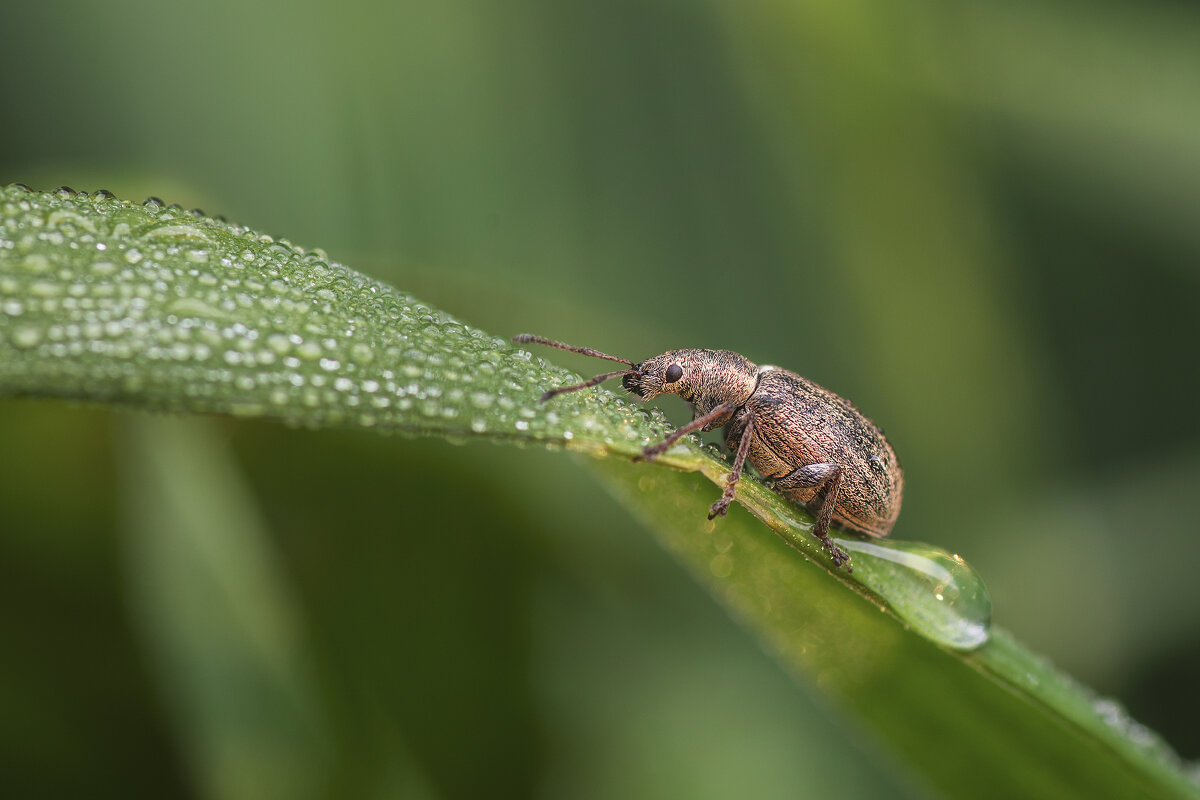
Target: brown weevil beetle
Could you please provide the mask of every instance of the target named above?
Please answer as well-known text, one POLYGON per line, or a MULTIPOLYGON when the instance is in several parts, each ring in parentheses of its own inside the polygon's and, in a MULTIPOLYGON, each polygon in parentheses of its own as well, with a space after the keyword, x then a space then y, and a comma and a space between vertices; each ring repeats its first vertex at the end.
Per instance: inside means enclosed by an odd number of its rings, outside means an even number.
POLYGON ((579 384, 551 389, 542 396, 543 403, 556 395, 595 386, 607 379, 621 376, 624 388, 645 402, 663 393, 676 394, 694 407, 693 419, 656 444, 645 447, 641 456, 649 460, 666 451, 680 438, 695 431, 711 431, 723 426, 725 443, 736 456, 722 496, 710 509, 709 519, 726 514, 747 459, 764 478, 791 501, 809 506, 816 518, 812 533, 824 544, 839 567, 849 556, 833 544, 827 532, 830 524, 876 537, 888 536, 902 507, 903 475, 897 459, 882 431, 847 400, 795 373, 773 366, 758 366, 738 353, 722 350, 694 349, 672 350, 636 364, 590 348, 573 346, 525 333, 514 337, 515 343, 534 343, 626 364, 628 369, 605 373, 579 384))

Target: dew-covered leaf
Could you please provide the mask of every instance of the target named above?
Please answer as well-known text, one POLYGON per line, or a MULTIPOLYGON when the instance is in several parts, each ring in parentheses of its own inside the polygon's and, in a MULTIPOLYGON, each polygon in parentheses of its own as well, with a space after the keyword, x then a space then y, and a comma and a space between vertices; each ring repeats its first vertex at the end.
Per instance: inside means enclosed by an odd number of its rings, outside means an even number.
POLYGON ((0 386, 2 394, 67 397, 157 409, 264 417, 308 427, 338 426, 623 447, 627 450, 663 432, 663 422, 605 392, 577 393, 548 408, 537 402, 545 388, 577 379, 501 339, 473 328, 390 287, 331 261, 322 251, 308 251, 241 226, 149 200, 138 205, 100 193, 36 193, 10 186, 0 192, 0 386))

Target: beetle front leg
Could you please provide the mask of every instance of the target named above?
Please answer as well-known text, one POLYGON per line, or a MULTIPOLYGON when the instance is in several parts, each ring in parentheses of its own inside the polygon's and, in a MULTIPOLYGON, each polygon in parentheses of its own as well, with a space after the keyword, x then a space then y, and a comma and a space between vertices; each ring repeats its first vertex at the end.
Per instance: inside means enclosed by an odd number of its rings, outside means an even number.
POLYGON ((848 558, 848 554, 836 546, 829 537, 828 530, 842 480, 843 470, 838 464, 821 462, 800 467, 774 481, 774 486, 785 489, 819 488, 814 500, 819 502, 817 518, 812 532, 830 552, 836 566, 841 566, 848 558))
POLYGON ((735 496, 735 488, 740 478, 748 453, 754 429, 753 415, 747 415, 746 423, 741 435, 732 470, 729 475, 722 496, 710 509, 707 519, 711 520, 718 516, 725 516, 728 508, 735 496))
POLYGON ((736 410, 736 405, 731 402, 727 402, 719 405, 707 413, 678 428, 657 444, 643 448, 642 455, 634 457, 635 461, 644 460, 651 460, 667 450, 682 437, 694 431, 704 428, 711 423, 731 413, 736 410))

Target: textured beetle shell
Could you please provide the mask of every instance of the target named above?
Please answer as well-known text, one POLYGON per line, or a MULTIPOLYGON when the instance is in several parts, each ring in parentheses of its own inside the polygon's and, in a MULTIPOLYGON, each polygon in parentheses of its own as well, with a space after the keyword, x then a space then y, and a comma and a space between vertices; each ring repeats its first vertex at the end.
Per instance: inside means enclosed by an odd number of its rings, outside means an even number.
MULTIPOLYGON (((903 489, 903 476, 897 458, 880 429, 848 401, 800 375, 780 368, 767 366, 758 368, 758 386, 725 427, 726 446, 736 452, 749 414, 755 419, 748 459, 765 478, 780 478, 798 467, 827 461, 843 467, 842 482, 832 517, 833 524, 880 538, 889 534, 900 512, 903 489)), ((815 498, 817 488, 780 489, 793 502, 807 504, 815 498)))

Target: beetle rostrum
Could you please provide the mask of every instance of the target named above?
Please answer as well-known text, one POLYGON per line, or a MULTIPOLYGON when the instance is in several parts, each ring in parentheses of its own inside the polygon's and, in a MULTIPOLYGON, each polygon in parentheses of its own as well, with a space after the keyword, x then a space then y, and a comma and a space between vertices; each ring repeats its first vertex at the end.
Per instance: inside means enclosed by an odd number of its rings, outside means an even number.
POLYGON ((578 347, 524 333, 513 338, 516 343, 534 343, 626 364, 629 368, 601 374, 581 383, 549 390, 540 398, 544 402, 557 395, 598 385, 605 380, 620 376, 624 388, 645 402, 661 394, 676 394, 694 407, 693 419, 656 444, 643 448, 642 457, 652 460, 688 433, 724 428, 725 444, 736 457, 721 498, 710 508, 709 519, 726 514, 746 462, 791 501, 807 506, 817 519, 812 531, 840 567, 849 557, 828 538, 830 524, 879 538, 889 534, 900 511, 904 479, 898 460, 881 430, 844 398, 795 373, 773 366, 759 366, 738 353, 724 350, 694 349, 672 350, 637 363, 588 348, 578 347))

